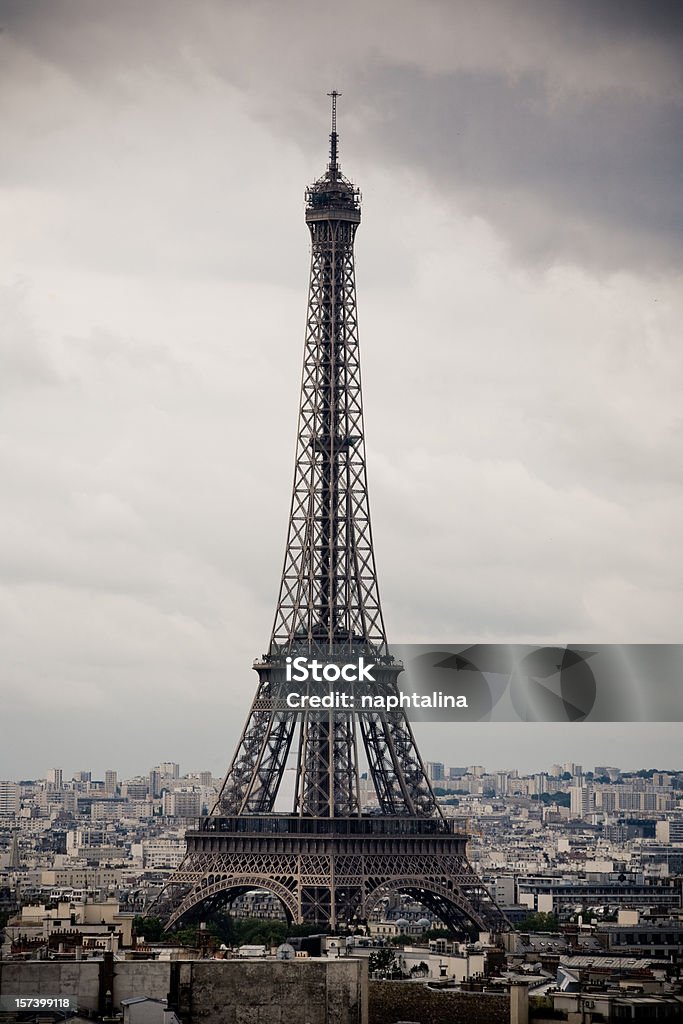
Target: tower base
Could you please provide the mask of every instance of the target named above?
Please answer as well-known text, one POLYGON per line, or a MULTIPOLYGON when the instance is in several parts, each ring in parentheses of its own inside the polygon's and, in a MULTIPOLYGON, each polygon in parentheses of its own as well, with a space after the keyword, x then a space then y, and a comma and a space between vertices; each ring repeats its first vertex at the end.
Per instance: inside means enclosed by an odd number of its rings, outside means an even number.
POLYGON ((274 814, 258 816, 208 817, 201 820, 198 828, 187 833, 187 855, 170 883, 181 888, 180 897, 170 915, 166 928, 171 928, 193 912, 213 911, 252 889, 264 889, 278 897, 289 921, 314 926, 331 931, 365 922, 383 898, 398 893, 409 895, 436 915, 449 928, 475 937, 481 931, 497 932, 511 927, 470 865, 466 856, 467 834, 455 830, 454 823, 444 819, 377 816, 368 815, 350 818, 310 818, 274 814))

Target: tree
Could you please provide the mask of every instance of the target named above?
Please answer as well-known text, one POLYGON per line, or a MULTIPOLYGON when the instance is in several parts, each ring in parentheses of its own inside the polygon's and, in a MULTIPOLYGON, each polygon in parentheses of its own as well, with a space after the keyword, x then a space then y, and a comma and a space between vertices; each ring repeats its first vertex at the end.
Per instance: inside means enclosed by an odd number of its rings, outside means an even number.
POLYGON ((197 948, 198 944, 198 926, 192 925, 178 930, 172 933, 172 940, 182 947, 197 948))
POLYGON ((207 931, 217 939, 219 945, 223 944, 230 946, 235 944, 236 926, 236 922, 229 913, 222 911, 214 914, 208 923, 207 927, 207 931))
POLYGON ((147 917, 140 915, 135 915, 133 922, 133 932, 135 936, 142 937, 147 941, 154 942, 162 940, 164 931, 164 925, 162 920, 158 917, 153 916, 147 917))
POLYGON ((285 939, 287 932, 287 926, 284 920, 247 918, 240 921, 235 921, 235 945, 268 945, 281 944, 285 939))
POLYGON ((397 962, 394 950, 389 947, 384 947, 376 951, 373 951, 368 958, 368 962, 370 974, 378 974, 384 978, 393 978, 401 975, 400 967, 397 962))
POLYGON ((531 799, 537 801, 539 801, 546 805, 551 804, 556 804, 560 806, 565 806, 569 807, 571 802, 570 794, 559 791, 552 793, 532 794, 531 799))
POLYGON ((291 924, 288 929, 287 936, 298 937, 305 937, 320 934, 320 925, 291 924))
POLYGON ((527 915, 518 925, 518 930, 528 932, 554 932, 558 930, 559 924, 557 917, 554 913, 546 912, 537 912, 527 915))

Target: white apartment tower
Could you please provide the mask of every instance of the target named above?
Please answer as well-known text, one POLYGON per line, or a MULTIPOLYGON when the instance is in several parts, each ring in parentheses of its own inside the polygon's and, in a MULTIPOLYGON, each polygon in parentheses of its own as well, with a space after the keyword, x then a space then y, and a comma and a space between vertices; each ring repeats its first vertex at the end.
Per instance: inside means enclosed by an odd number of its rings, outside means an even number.
POLYGON ((0 817, 12 817, 19 814, 20 806, 20 788, 17 783, 10 781, 0 781, 0 817))
POLYGON ((593 812, 595 808, 594 796, 592 786, 588 785, 576 785, 570 787, 570 813, 572 818, 581 818, 593 812))

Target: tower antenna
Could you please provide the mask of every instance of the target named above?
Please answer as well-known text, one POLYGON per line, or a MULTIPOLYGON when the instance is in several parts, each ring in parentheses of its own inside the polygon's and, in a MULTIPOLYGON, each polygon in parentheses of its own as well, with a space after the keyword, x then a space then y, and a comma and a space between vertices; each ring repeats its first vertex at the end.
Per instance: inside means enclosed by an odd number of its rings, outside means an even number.
POLYGON ((330 163, 329 168, 333 179, 336 178, 339 169, 337 162, 338 135, 336 129, 336 105, 337 97, 343 95, 339 92, 334 90, 327 94, 332 99, 331 110, 330 156, 330 163))

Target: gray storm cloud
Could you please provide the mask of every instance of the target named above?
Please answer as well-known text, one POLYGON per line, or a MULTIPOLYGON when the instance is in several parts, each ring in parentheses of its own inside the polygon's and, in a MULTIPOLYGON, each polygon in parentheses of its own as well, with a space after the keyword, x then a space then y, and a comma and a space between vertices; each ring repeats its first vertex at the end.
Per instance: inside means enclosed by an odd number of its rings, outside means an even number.
MULTIPOLYGON (((121 755, 120 771, 143 770, 164 757, 223 772, 252 694, 251 661, 267 644, 282 557, 291 476, 307 279, 307 236, 300 203, 304 187, 326 164, 328 89, 340 88, 341 161, 365 193, 357 269, 372 508, 380 581, 391 638, 395 641, 677 643, 681 616, 681 316, 681 6, 667 2, 350 3, 342 20, 337 5, 153 1, 95 5, 77 0, 0 2, 0 123, 5 147, 0 175, 0 323, 0 648, 6 728, 0 775, 37 774, 62 757, 59 736, 71 724, 80 727, 79 765, 121 755), (100 729, 104 722, 128 741, 103 751, 100 729)), ((513 726, 477 737, 434 726, 426 741, 453 763, 513 763, 523 755, 513 726)), ((531 767, 566 756, 589 763, 600 742, 628 762, 628 726, 537 737, 523 745, 531 767)), ((679 733, 643 729, 643 758, 678 757, 679 733)))
POLYGON ((512 7, 497 3, 353 3, 342 20, 333 4, 199 3, 190 8, 177 2, 94 7, 71 0, 50 3, 4 3, 1 14, 6 34, 20 49, 9 65, 31 76, 45 75, 49 67, 130 103, 148 75, 190 81, 209 73, 239 90, 252 115, 303 145, 312 146, 318 130, 318 108, 312 97, 323 90, 330 74, 353 71, 352 139, 375 160, 413 169, 440 192, 450 193, 475 214, 491 219, 524 259, 582 261, 608 271, 622 267, 662 268, 680 260, 683 214, 681 197, 683 76, 679 58, 683 35, 681 8, 673 3, 519 3, 512 7))

